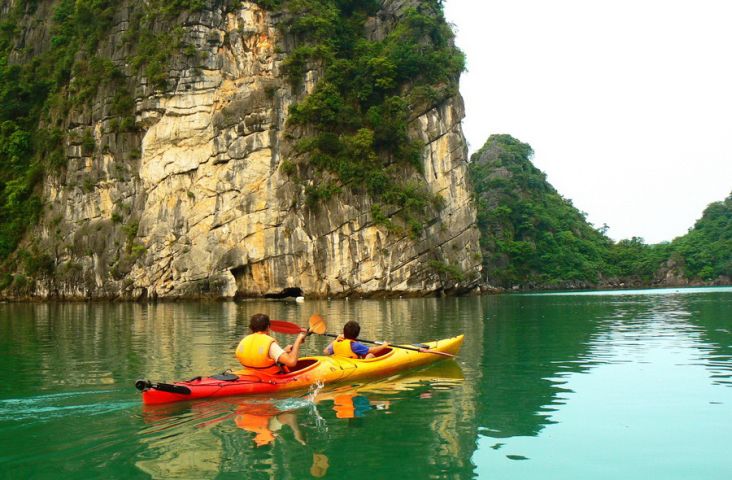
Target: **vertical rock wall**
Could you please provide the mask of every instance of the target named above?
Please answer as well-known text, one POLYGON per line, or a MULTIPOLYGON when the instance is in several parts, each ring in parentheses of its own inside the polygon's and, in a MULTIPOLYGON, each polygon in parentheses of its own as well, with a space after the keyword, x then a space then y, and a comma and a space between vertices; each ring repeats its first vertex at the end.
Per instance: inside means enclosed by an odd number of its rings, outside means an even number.
MULTIPOLYGON (((190 15, 183 23, 186 40, 204 54, 203 67, 175 59, 166 90, 155 89, 144 77, 129 78, 134 90, 137 131, 115 134, 109 109, 112 92, 100 91, 92 108, 70 113, 68 129, 74 134, 67 149, 68 167, 64 174, 46 178, 43 195, 47 206, 42 224, 30 234, 27 243, 51 253, 56 265, 56 275, 36 282, 33 296, 85 297, 166 298, 260 296, 293 288, 313 296, 383 295, 420 295, 442 291, 458 293, 472 289, 479 283, 481 261, 474 209, 466 177, 467 147, 459 124, 465 111, 458 95, 427 111, 415 113, 410 129, 423 141, 423 176, 430 191, 443 197, 446 206, 427 222, 423 234, 415 239, 372 224, 370 198, 345 192, 314 209, 304 205, 302 188, 280 169, 296 140, 284 129, 289 106, 297 101, 281 70, 287 43, 276 26, 281 18, 245 1, 236 12, 208 11, 190 15), (79 140, 87 130, 94 134, 93 152, 79 140)), ((121 40, 129 24, 130 7, 121 9, 102 51, 118 65, 125 65, 127 53, 121 40)), ((376 37, 410 2, 386 2, 381 20, 369 23, 376 37)), ((305 91, 312 90, 317 78, 316 72, 308 72, 305 91)))

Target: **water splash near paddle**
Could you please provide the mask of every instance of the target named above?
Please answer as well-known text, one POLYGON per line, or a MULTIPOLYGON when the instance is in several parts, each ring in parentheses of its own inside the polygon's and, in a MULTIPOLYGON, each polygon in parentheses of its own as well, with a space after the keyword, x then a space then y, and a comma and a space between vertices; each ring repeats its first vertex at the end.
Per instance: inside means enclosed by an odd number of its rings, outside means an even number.
POLYGON ((318 380, 310 388, 307 397, 310 403, 310 411, 313 417, 316 429, 318 431, 322 433, 327 433, 328 429, 327 423, 320 413, 317 407, 317 396, 323 389, 325 385, 322 381, 318 380))
POLYGON ((320 380, 318 380, 310 386, 307 396, 310 402, 314 404, 317 396, 324 387, 326 385, 320 380))

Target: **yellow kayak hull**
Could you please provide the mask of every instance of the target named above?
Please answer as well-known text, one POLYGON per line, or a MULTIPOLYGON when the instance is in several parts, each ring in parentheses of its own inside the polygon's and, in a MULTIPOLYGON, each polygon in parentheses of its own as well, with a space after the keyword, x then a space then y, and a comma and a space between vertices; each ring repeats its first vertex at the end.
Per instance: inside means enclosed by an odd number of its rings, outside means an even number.
MULTIPOLYGON (((142 395, 144 404, 158 404, 205 398, 239 395, 269 394, 295 390, 306 389, 315 384, 325 384, 388 376, 401 371, 433 363, 450 357, 436 352, 445 354, 456 355, 462 346, 464 335, 459 335, 454 337, 421 344, 429 351, 414 351, 393 346, 387 351, 377 357, 369 359, 353 359, 336 356, 312 356, 300 358, 296 367, 287 373, 267 374, 257 370, 246 368, 233 372, 232 378, 198 377, 189 381, 169 384, 147 382, 141 385, 142 395)), ((404 347, 414 348, 411 344, 404 347)))
MULTIPOLYGON (((286 374, 272 375, 277 378, 281 390, 292 390, 306 388, 315 383, 330 383, 355 380, 365 378, 387 376, 400 371, 430 364, 448 357, 434 353, 425 353, 393 347, 383 355, 369 359, 353 359, 336 356, 312 356, 299 358, 298 367, 304 366, 286 374)), ((455 355, 459 352, 465 335, 460 335, 455 337, 424 343, 430 350, 455 355)), ((245 375, 253 373, 248 368, 233 373, 240 375, 245 375)))

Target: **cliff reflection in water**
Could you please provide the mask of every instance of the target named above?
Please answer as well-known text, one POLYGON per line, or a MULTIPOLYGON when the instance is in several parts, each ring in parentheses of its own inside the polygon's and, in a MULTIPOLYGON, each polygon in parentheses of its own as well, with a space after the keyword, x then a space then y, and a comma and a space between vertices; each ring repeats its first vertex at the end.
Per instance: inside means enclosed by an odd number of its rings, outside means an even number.
POLYGON ((410 461, 404 468, 423 478, 435 473, 435 465, 444 472, 462 470, 467 476, 472 468, 468 462, 475 432, 466 436, 457 434, 462 411, 445 403, 451 396, 451 391, 463 385, 463 372, 456 362, 448 360, 418 371, 357 385, 341 385, 314 390, 299 396, 275 399, 235 397, 181 404, 143 407, 143 418, 148 426, 140 432, 140 440, 147 448, 136 464, 141 470, 155 478, 187 477, 194 471, 198 478, 213 478, 220 472, 258 472, 271 478, 278 478, 294 471, 309 471, 313 477, 348 471, 349 465, 342 452, 359 452, 359 460, 374 464, 365 467, 376 475, 387 474, 381 459, 385 454, 377 448, 397 431, 408 426, 411 440, 410 461))
POLYGON ((717 297, 699 294, 692 298, 682 298, 689 313, 689 322, 697 328, 703 344, 698 347, 704 352, 702 361, 709 371, 713 382, 732 388, 732 318, 728 315, 732 310, 732 294, 725 297, 717 297))
POLYGON ((691 290, 659 290, 512 295, 482 298, 486 312, 481 359, 482 380, 480 384, 477 420, 481 434, 490 437, 536 436, 548 425, 554 423, 553 414, 571 398, 572 391, 568 383, 571 374, 586 373, 598 365, 633 361, 617 357, 620 351, 640 355, 662 338, 679 348, 697 351, 698 362, 708 368, 712 382, 732 386, 732 325, 727 314, 732 308, 732 295, 721 296, 707 289, 698 293, 691 290))
POLYGON ((486 312, 481 359, 483 378, 480 384, 477 420, 481 433, 492 437, 535 436, 547 425, 553 423, 551 413, 565 401, 567 390, 561 377, 568 372, 586 371, 591 365, 588 354, 593 339, 601 334, 602 322, 591 320, 608 316, 612 310, 609 304, 573 300, 548 302, 541 297, 518 296, 489 297, 484 299, 486 312))

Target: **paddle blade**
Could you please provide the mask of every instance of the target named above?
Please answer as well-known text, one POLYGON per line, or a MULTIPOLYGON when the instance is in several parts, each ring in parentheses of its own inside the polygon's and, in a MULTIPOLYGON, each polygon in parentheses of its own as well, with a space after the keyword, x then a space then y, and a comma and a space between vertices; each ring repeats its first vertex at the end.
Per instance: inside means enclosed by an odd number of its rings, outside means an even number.
POLYGON ((297 325, 293 323, 285 321, 279 320, 270 320, 270 329, 275 332, 287 334, 298 334, 304 331, 304 329, 297 325))
POLYGON ((309 322, 309 328, 310 332, 315 333, 321 335, 325 334, 327 326, 325 320, 319 314, 315 313, 310 317, 309 322))

